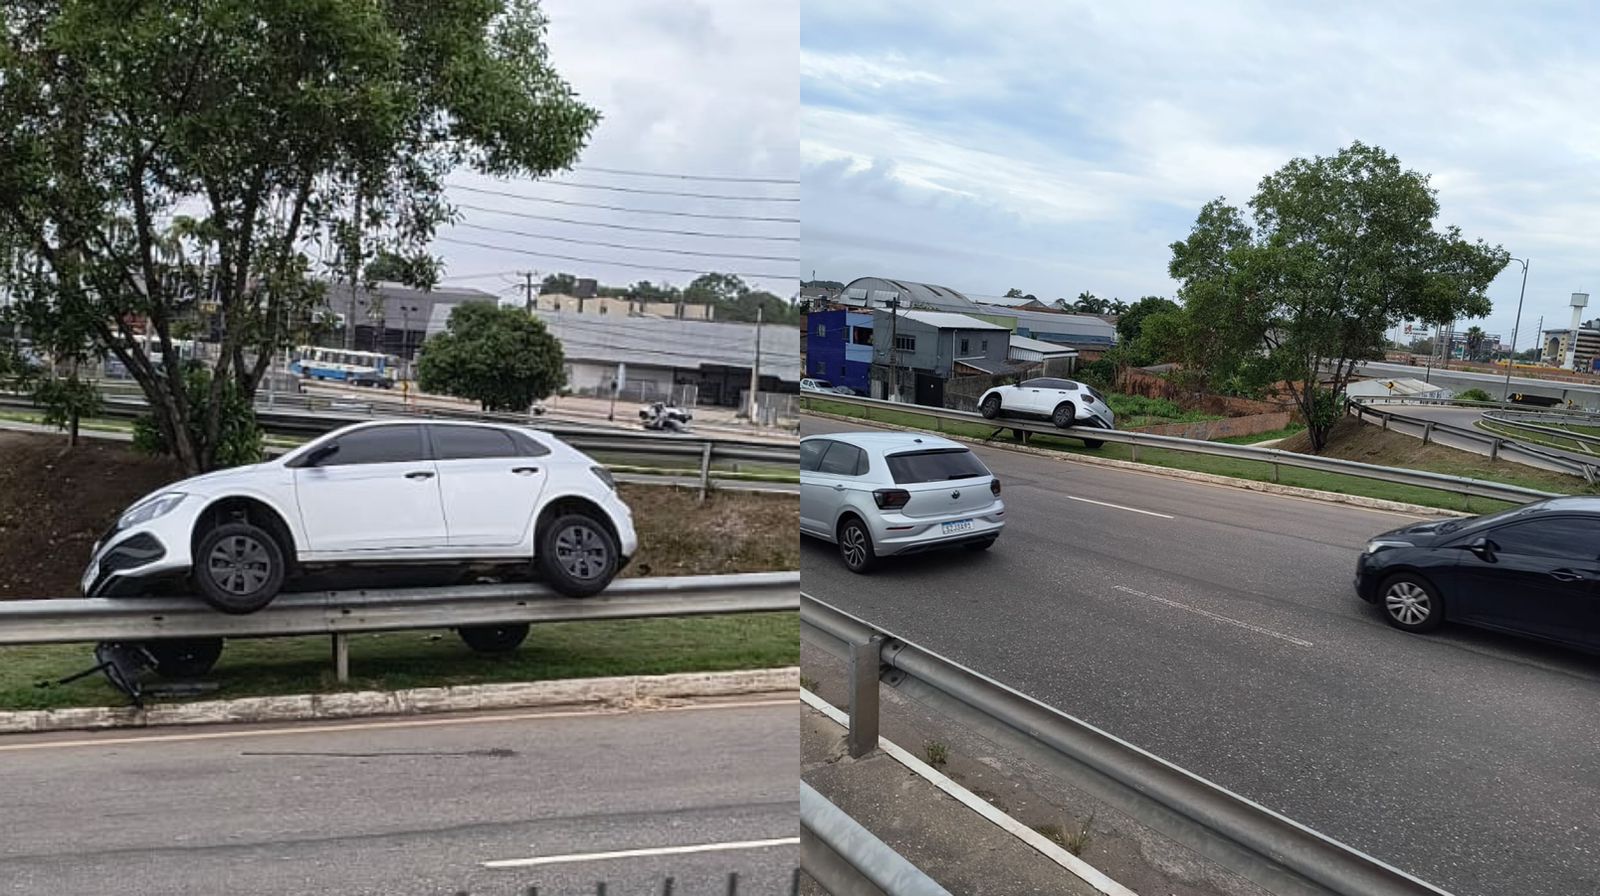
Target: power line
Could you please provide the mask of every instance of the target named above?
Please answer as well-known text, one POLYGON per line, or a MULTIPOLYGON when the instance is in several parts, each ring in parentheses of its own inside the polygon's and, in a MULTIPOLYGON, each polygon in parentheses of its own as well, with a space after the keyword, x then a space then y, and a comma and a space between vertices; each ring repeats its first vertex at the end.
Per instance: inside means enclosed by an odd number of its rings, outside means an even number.
POLYGON ((683 174, 638 171, 634 170, 583 166, 578 170, 621 175, 685 180, 694 181, 796 185, 801 182, 796 179, 745 177, 683 174))
POLYGON ((464 280, 479 279, 495 277, 501 277, 522 273, 519 271, 499 271, 497 272, 486 272, 474 274, 456 275, 449 275, 441 277, 440 281, 464 280))
POLYGON ((679 255, 730 259, 799 262, 799 257, 772 256, 698 251, 682 249, 660 248, 556 236, 504 228, 496 228, 464 223, 460 223, 453 226, 495 233, 561 242, 595 246, 634 251, 640 251, 679 255))
POLYGON ((799 242, 799 237, 791 236, 758 235, 723 232, 710 232, 584 221, 494 208, 463 203, 456 203, 457 207, 475 211, 550 222, 611 229, 687 236, 732 239, 799 242))
POLYGON ((575 188, 637 194, 692 198, 717 201, 762 202, 800 202, 799 197, 731 196, 727 195, 639 188, 576 182, 562 180, 548 182, 556 185, 575 188))
POLYGON ((655 265, 628 263, 605 259, 587 258, 540 252, 445 237, 436 237, 436 241, 515 253, 545 259, 556 259, 589 264, 604 265, 654 271, 697 274, 718 273, 729 273, 743 278, 766 279, 796 279, 794 274, 761 273, 749 272, 715 272, 702 269, 675 268, 655 265))
POLYGON ((716 214, 642 209, 531 196, 508 192, 451 184, 450 189, 509 198, 527 202, 540 202, 559 205, 600 209, 638 214, 645 214, 723 220, 734 220, 799 224, 801 219, 795 218, 716 214))

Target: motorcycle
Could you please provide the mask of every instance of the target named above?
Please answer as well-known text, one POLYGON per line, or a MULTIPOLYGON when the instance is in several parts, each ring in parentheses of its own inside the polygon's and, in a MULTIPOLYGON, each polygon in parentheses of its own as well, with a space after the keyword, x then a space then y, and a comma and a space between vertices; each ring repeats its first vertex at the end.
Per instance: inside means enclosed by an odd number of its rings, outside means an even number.
POLYGON ((644 429, 653 431, 682 432, 688 431, 692 415, 688 410, 661 402, 656 402, 639 410, 641 424, 644 429))

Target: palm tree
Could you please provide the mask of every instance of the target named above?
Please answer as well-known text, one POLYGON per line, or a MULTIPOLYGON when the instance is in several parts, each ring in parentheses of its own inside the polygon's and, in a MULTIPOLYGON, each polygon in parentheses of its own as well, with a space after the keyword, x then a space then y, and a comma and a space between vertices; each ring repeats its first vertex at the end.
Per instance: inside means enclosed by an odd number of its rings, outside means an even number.
POLYGON ((1467 357, 1471 360, 1479 360, 1485 333, 1479 326, 1472 326, 1466 332, 1465 336, 1467 357))

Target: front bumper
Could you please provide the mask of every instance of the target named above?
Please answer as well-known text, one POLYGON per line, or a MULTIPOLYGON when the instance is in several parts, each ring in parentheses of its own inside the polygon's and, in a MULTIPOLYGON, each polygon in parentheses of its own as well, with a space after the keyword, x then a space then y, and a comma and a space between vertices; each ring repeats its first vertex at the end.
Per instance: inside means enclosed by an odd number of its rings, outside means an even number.
POLYGON ((123 596, 137 593, 155 582, 178 578, 188 573, 191 565, 190 539, 195 521, 194 517, 203 502, 190 496, 162 517, 125 529, 111 530, 97 542, 91 553, 91 558, 80 579, 80 591, 86 597, 123 596))
POLYGON ((990 505, 972 513, 939 516, 934 518, 910 517, 896 514, 879 516, 871 522, 874 551, 878 556, 892 556, 928 552, 956 547, 967 543, 991 540, 998 537, 1005 525, 1005 509, 1003 501, 997 500, 990 505), (944 532, 944 524, 970 520, 970 527, 954 532, 944 532))
POLYGON ((1379 601, 1378 586, 1381 575, 1371 562, 1373 554, 1364 553, 1358 557, 1353 584, 1356 593, 1363 601, 1374 604, 1379 601))

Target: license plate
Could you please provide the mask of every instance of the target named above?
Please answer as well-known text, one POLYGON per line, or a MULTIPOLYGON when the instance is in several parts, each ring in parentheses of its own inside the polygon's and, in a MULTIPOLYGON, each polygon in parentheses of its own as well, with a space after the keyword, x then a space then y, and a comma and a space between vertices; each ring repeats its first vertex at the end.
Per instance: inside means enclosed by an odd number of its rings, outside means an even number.
POLYGON ((969 530, 973 528, 974 524, 973 520, 968 519, 946 522, 942 524, 942 534, 949 534, 957 533, 969 530))

